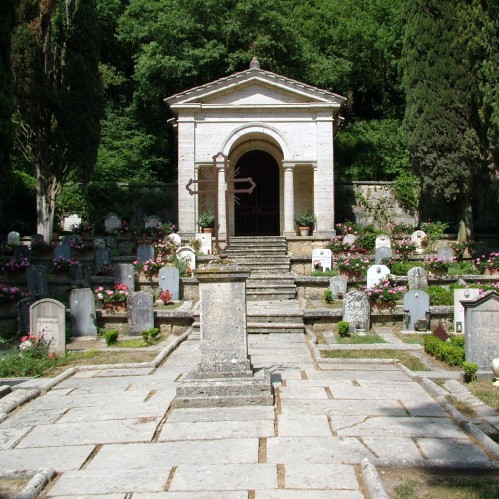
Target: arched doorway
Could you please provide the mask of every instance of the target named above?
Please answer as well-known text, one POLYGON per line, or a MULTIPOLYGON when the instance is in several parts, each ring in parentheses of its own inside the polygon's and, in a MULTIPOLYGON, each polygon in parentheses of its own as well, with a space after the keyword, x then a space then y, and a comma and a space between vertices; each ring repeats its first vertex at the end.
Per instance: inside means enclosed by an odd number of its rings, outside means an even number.
POLYGON ((234 206, 234 231, 236 236, 267 236, 280 234, 279 218, 279 167, 273 156, 262 150, 252 150, 241 156, 236 165, 238 171, 237 178, 251 177, 256 185, 252 195, 241 194, 234 206))

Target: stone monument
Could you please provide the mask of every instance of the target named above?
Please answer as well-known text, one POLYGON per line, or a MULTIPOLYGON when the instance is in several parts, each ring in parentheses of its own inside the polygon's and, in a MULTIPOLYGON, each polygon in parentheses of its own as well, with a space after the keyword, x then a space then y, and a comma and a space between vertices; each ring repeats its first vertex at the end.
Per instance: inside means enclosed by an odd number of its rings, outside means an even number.
POLYGON ((96 336, 97 334, 95 303, 95 299, 92 290, 88 288, 84 288, 80 289, 73 289, 70 294, 70 312, 72 324, 72 336, 76 337, 83 336, 96 336))
POLYGON ((369 331, 370 325, 370 302, 367 293, 361 290, 354 290, 349 292, 344 296, 343 321, 347 321, 350 325, 349 332, 352 334, 364 335, 369 331))
POLYGON ((49 352, 54 353, 59 356, 65 356, 65 306, 61 303, 50 298, 46 298, 33 303, 30 308, 30 324, 31 332, 38 338, 42 338, 49 346, 49 352))

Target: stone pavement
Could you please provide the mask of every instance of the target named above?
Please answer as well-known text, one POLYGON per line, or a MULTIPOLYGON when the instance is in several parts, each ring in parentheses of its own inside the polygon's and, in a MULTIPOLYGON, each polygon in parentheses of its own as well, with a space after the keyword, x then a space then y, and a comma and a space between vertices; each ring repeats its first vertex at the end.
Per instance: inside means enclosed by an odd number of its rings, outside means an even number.
POLYGON ((215 498, 239 499, 352 498, 368 497, 360 465, 363 459, 421 462, 432 460, 478 461, 478 465, 490 463, 489 455, 467 434, 460 429, 437 401, 398 364, 335 362, 315 357, 304 334, 249 335, 249 348, 254 368, 270 369, 276 392, 275 406, 196 409, 170 409, 178 380, 196 367, 199 357, 199 340, 189 339, 182 343, 161 367, 100 368, 81 370, 9 415, 0 425, 0 467, 5 470, 46 467, 56 469, 58 475, 45 497, 70 498, 215 498))

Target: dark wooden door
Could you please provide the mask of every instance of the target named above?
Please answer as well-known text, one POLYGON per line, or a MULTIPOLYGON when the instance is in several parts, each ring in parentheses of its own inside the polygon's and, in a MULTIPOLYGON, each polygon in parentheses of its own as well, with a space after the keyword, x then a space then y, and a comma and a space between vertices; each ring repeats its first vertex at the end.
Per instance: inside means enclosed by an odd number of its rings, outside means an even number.
POLYGON ((256 186, 252 194, 240 194, 235 205, 235 236, 280 235, 279 218, 279 168, 277 163, 271 155, 263 151, 255 150, 244 154, 239 160, 235 168, 239 170, 237 178, 251 177, 254 181, 256 186))

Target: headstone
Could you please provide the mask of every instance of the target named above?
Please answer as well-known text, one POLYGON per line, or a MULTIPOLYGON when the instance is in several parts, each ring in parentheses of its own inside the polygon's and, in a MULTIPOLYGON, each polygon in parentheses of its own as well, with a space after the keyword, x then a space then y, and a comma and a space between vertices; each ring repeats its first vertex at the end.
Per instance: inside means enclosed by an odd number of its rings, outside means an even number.
POLYGON ((137 261, 140 263, 152 260, 155 258, 154 246, 147 244, 140 244, 137 248, 137 261))
POLYGON ((157 216, 155 215, 151 215, 147 217, 146 217, 144 221, 144 227, 147 228, 154 228, 159 226, 162 224, 162 220, 157 216))
POLYGON ((454 250, 449 246, 443 246, 438 249, 438 253, 437 255, 439 259, 448 262, 452 262, 455 256, 454 250))
POLYGON ((96 238, 95 240, 94 238, 93 244, 96 249, 99 248, 105 248, 106 246, 106 239, 102 238, 96 238))
POLYGON ((491 370, 491 363, 493 359, 499 357, 499 293, 495 291, 489 291, 472 300, 462 302, 465 309, 465 355, 466 361, 472 362, 476 362, 481 369, 491 370))
POLYGON ((87 288, 80 289, 73 289, 70 294, 70 313, 72 324, 72 337, 87 336, 96 336, 97 334, 95 303, 95 298, 91 289, 87 288))
POLYGON ((18 301, 16 307, 17 314, 18 334, 22 336, 27 335, 30 331, 30 319, 29 310, 31 305, 37 301, 37 298, 33 296, 29 296, 18 301))
POLYGON ((121 225, 122 221, 120 217, 115 213, 110 213, 106 215, 104 222, 105 228, 107 232, 111 232, 117 229, 121 225))
POLYGON ((71 286, 77 288, 89 288, 91 284, 91 271, 89 266, 80 264, 81 265, 75 265, 70 267, 69 274, 71 286))
POLYGON ((82 244, 82 238, 80 234, 72 234, 70 235, 65 235, 61 237, 61 245, 67 245, 71 247, 77 246, 81 246, 82 244))
POLYGON ((34 303, 30 308, 30 326, 32 334, 37 338, 41 338, 49 344, 49 351, 59 356, 65 355, 65 306, 61 303, 55 300, 49 298, 45 298, 34 303))
POLYGON ((404 329, 408 331, 414 331, 420 330, 422 329, 418 326, 423 323, 419 321, 426 321, 427 329, 429 324, 429 296, 425 291, 419 290, 410 290, 404 296, 404 329))
POLYGON ((13 250, 13 255, 16 260, 19 260, 23 258, 29 258, 29 254, 30 255, 28 246, 22 244, 16 245, 13 250))
POLYGON ((393 254, 391 247, 383 246, 380 247, 375 249, 375 262, 376 264, 380 264, 384 261, 388 260, 392 258, 393 254))
POLYGON ((28 291, 34 296, 38 299, 39 298, 47 297, 49 294, 49 290, 47 276, 47 271, 45 265, 32 265, 26 269, 26 278, 28 291))
POLYGON ((422 253, 427 243, 427 236, 425 232, 421 230, 417 230, 412 233, 411 238, 411 242, 415 243, 416 245, 416 253, 422 253))
POLYGON ((313 249, 312 254, 312 271, 317 266, 321 267, 324 271, 327 270, 331 270, 332 266, 332 253, 330 249, 313 249))
POLYGON ((134 242, 130 240, 122 240, 117 243, 117 245, 123 255, 131 255, 134 249, 134 242))
POLYGON ((383 265, 373 265, 368 268, 367 273, 367 288, 372 288, 376 286, 380 282, 388 278, 390 274, 390 270, 387 266, 383 265))
POLYGON ((172 233, 168 235, 168 239, 174 243, 177 247, 180 247, 182 241, 180 236, 176 233, 172 233))
POLYGON ((428 273, 424 268, 420 267, 412 267, 408 272, 407 277, 408 275, 408 288, 411 292, 411 290, 417 290, 428 291, 428 273))
POLYGON ((376 237, 375 244, 375 248, 377 248, 386 247, 391 248, 391 242, 390 238, 386 235, 380 235, 376 237))
POLYGON ((172 300, 180 300, 179 291, 179 285, 180 277, 179 270, 175 267, 169 267, 165 266, 160 269, 159 274, 159 286, 162 291, 168 290, 172 295, 172 300))
POLYGON ((481 291, 477 288, 468 288, 464 289, 454 289, 454 332, 458 334, 465 334, 465 310, 463 305, 460 301, 467 300, 475 300, 479 295, 481 291))
POLYGON ((44 235, 42 234, 32 234, 31 237, 31 244, 38 244, 44 242, 44 235))
POLYGON ((107 247, 113 249, 117 247, 116 239, 113 237, 110 236, 105 238, 106 246, 107 247))
POLYGON ((62 257, 66 260, 68 260, 72 258, 72 249, 70 245, 66 244, 61 244, 54 247, 53 258, 54 260, 58 259, 62 257))
POLYGON ((349 245, 353 246, 357 239, 357 236, 353 234, 346 234, 343 239, 343 245, 349 245))
POLYGON ((354 290, 345 294, 344 299, 343 316, 342 320, 349 322, 350 326, 349 331, 360 335, 366 334, 370 327, 370 301, 366 292, 359 290, 354 290))
POLYGON ((334 276, 330 278, 329 289, 331 290, 333 299, 342 299, 347 291, 348 279, 343 276, 334 276))
POLYGON ((82 219, 80 215, 76 214, 70 214, 72 215, 65 216, 63 220, 63 230, 66 231, 71 231, 80 226, 82 222, 82 219))
POLYGON ((21 243, 20 239, 20 235, 18 232, 14 231, 11 232, 7 234, 7 245, 11 246, 15 246, 20 244, 21 243))
POLYGON ((197 233, 195 237, 196 237, 196 239, 201 241, 201 245, 199 251, 201 254, 208 255, 212 254, 212 234, 208 233, 197 233))
POLYGON ((102 248, 100 247, 95 249, 95 270, 97 274, 101 274, 105 265, 111 265, 111 251, 107 248, 102 248))
POLYGON ((138 291, 130 294, 128 298, 128 306, 127 313, 129 329, 129 333, 132 335, 139 335, 144 331, 154 328, 153 300, 152 296, 148 293, 144 291, 138 291))
POLYGON ((177 258, 184 260, 187 262, 191 270, 195 270, 196 268, 196 256, 194 250, 189 247, 185 246, 180 248, 176 251, 177 258))
POLYGON ((115 284, 125 284, 130 292, 135 292, 135 283, 134 266, 131 264, 124 263, 120 263, 115 265, 115 284))

